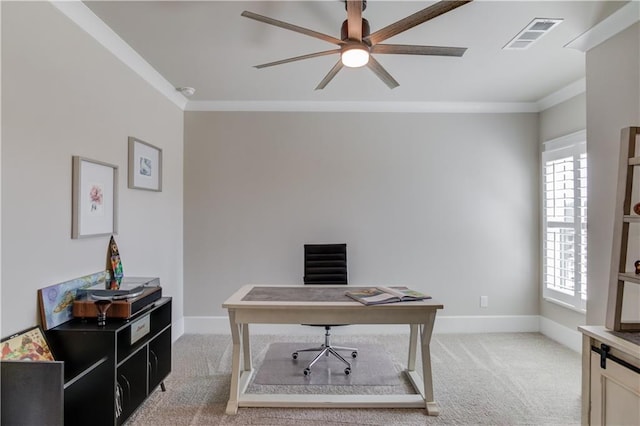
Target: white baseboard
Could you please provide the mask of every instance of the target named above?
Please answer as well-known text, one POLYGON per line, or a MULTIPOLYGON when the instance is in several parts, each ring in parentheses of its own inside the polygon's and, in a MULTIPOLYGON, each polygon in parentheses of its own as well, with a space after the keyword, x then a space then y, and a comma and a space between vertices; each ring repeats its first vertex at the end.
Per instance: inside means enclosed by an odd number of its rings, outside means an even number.
POLYGON ((582 335, 578 330, 574 330, 549 319, 544 317, 540 317, 540 333, 557 342, 579 353, 582 351, 582 335))
MULTIPOLYGON (((515 315, 511 316, 437 316, 433 334, 470 333, 531 332, 538 332, 577 352, 581 352, 581 334, 577 331, 541 316, 535 315, 515 315)), ((205 317, 185 317, 173 324, 173 341, 177 340, 182 334, 230 334, 229 320, 227 316, 205 317)), ((342 327, 337 327, 332 330, 332 335, 394 334, 407 333, 407 325, 350 325, 342 327)), ((284 334, 294 336, 308 335, 313 333, 309 327, 302 326, 295 324, 251 324, 250 329, 252 334, 266 335, 271 334, 284 334)))
POLYGON ((511 332, 539 332, 539 316, 535 315, 516 315, 512 316, 437 316, 434 328, 434 334, 465 333, 488 333, 511 332))
MULTIPOLYGON (((185 334, 185 318, 183 317, 172 323, 172 343, 175 343, 178 339, 178 338, 184 334, 185 334)), ((201 334, 203 333, 198 333, 201 334)))

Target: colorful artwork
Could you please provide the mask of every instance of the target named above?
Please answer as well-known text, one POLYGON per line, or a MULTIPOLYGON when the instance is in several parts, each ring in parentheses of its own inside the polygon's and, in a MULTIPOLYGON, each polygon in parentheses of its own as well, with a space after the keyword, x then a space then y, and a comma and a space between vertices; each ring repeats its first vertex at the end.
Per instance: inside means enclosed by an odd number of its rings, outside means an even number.
POLYGON ((1 344, 2 350, 0 359, 4 360, 25 361, 55 361, 47 342, 39 327, 34 327, 29 329, 3 340, 1 344))
POLYGON ((102 283, 102 288, 106 288, 106 271, 103 271, 43 288, 38 291, 42 326, 46 330, 57 326, 72 319, 73 315, 72 311, 75 298, 78 289, 88 288, 102 283))
POLYGON ((106 268, 110 270, 111 278, 109 285, 109 289, 114 290, 119 289, 123 278, 123 269, 118 247, 113 236, 112 235, 109 244, 108 255, 110 263, 106 268))

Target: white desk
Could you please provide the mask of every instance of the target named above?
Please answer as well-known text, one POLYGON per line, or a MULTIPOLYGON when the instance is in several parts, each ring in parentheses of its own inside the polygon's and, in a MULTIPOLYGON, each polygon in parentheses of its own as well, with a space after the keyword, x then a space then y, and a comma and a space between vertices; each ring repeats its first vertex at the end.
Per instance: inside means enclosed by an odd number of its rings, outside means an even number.
POLYGON ((422 301, 366 306, 350 299, 341 292, 340 301, 317 301, 318 289, 338 288, 344 292, 350 288, 343 286, 294 286, 282 287, 246 285, 232 295, 222 306, 228 310, 233 344, 232 375, 229 399, 226 410, 226 414, 236 414, 239 407, 331 407, 354 408, 425 408, 428 415, 436 416, 439 412, 433 394, 430 352, 430 342, 437 309, 442 309, 444 305, 432 299, 422 301), (255 394, 245 393, 253 374, 249 330, 250 323, 286 324, 408 324, 410 332, 407 367, 405 371, 418 394, 412 395, 333 395, 323 394, 303 395, 281 394, 255 394), (422 370, 422 378, 415 370, 418 336, 420 335, 422 370), (262 301, 252 297, 257 291, 262 295, 262 301), (309 301, 301 291, 316 299, 309 301))

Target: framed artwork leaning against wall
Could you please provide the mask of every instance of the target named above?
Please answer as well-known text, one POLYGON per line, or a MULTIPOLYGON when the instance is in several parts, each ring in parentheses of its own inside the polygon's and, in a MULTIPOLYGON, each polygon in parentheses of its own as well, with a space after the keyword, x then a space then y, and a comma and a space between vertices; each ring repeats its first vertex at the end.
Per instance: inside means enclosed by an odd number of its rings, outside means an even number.
POLYGON ((35 326, 3 339, 0 344, 2 347, 2 351, 0 357, 3 361, 7 360, 16 361, 53 361, 55 360, 48 343, 40 327, 35 326))

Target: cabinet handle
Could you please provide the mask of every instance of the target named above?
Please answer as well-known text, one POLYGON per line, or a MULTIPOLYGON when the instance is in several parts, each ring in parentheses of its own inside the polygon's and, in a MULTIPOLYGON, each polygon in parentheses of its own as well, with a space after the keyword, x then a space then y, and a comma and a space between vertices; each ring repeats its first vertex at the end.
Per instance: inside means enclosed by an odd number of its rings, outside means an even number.
POLYGON ((119 382, 116 383, 115 414, 116 418, 120 418, 121 415, 123 410, 123 390, 119 382))
MULTIPOLYGON (((121 392, 126 395, 126 407, 130 406, 131 392, 131 387, 129 382, 125 376, 121 374, 120 377, 124 382, 126 386, 126 392, 121 392)), ((124 404, 123 402, 122 407, 124 410, 124 404)), ((124 399, 124 398, 125 397, 121 398, 124 399)))
POLYGON ((150 353, 153 357, 155 362, 155 367, 154 369, 157 374, 158 366, 158 358, 154 351, 151 349, 149 349, 150 353))

